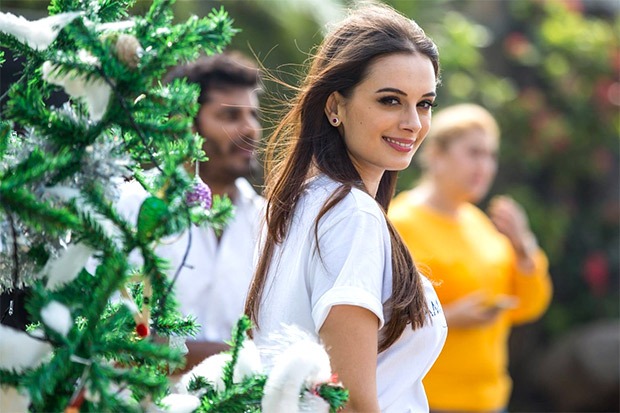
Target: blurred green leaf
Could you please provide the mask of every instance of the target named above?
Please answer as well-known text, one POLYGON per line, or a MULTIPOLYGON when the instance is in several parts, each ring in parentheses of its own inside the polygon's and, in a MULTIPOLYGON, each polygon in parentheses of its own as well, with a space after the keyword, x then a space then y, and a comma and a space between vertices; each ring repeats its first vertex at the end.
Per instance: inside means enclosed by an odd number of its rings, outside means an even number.
POLYGON ((159 231, 163 231, 163 226, 169 218, 169 212, 166 204, 163 200, 152 196, 143 201, 139 211, 137 223, 137 234, 139 239, 144 242, 147 242, 153 238, 159 231))

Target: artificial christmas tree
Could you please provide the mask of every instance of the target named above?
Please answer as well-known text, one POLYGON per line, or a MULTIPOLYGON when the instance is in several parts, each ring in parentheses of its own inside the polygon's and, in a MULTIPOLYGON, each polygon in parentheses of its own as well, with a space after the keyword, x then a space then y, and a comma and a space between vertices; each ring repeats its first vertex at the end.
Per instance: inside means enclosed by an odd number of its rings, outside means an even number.
MULTIPOLYGON (((180 80, 164 86, 159 81, 169 67, 207 53, 219 53, 235 32, 225 11, 214 11, 206 18, 191 17, 186 23, 172 24, 171 0, 155 0, 145 16, 128 17, 129 0, 53 0, 49 7, 50 17, 34 22, 0 12, 0 45, 25 58, 21 77, 2 98, 6 107, 0 118, 0 290, 4 312, 0 326, 0 410, 48 412, 177 411, 259 411, 267 377, 258 366, 236 375, 250 341, 243 345, 249 322, 242 318, 233 337, 232 349, 213 374, 195 372, 179 394, 170 394, 168 373, 183 362, 181 350, 174 343, 193 333, 195 324, 178 313, 174 296, 175 277, 167 277, 167 262, 156 255, 153 249, 163 237, 183 231, 191 225, 222 226, 233 211, 229 199, 212 197, 207 185, 190 177, 182 165, 195 160, 204 161, 201 138, 192 132, 192 121, 197 110, 197 89, 180 80), (137 179, 151 195, 141 204, 136 226, 129 222, 113 207, 121 183, 128 178, 137 179), (70 100, 60 108, 45 104, 52 91, 64 90, 70 100), (219 389, 212 378, 221 372, 223 385, 219 389), (25 317, 18 320, 13 316, 22 310, 25 317), (145 164, 156 173, 144 174, 145 164), (139 256, 138 263, 128 257, 139 256)), ((294 387, 293 395, 308 394, 330 401, 320 408, 335 410, 346 401, 346 392, 332 380, 324 380, 329 367, 322 360, 321 375, 304 378, 294 387)), ((270 402, 264 411, 277 411, 278 400, 270 402)))

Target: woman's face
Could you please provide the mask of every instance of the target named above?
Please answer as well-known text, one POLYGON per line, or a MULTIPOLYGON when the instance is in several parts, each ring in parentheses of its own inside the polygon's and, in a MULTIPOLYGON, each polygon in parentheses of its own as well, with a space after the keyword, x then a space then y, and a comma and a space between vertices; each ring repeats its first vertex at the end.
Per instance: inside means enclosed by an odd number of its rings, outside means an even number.
POLYGON ((429 166, 433 171, 435 181, 446 196, 457 201, 478 202, 486 195, 494 179, 497 167, 498 140, 481 129, 471 129, 460 136, 453 138, 443 150, 437 149, 436 153, 430 161, 429 166))
POLYGON ((326 114, 332 118, 337 116, 341 121, 339 131, 343 137, 348 150, 349 156, 370 193, 374 195, 384 171, 404 170, 410 163, 414 154, 424 139, 430 127, 431 119, 431 110, 436 94, 436 79, 432 63, 428 57, 417 54, 396 53, 378 58, 369 67, 368 74, 352 91, 351 95, 346 98, 337 92, 331 95, 326 107, 326 114))

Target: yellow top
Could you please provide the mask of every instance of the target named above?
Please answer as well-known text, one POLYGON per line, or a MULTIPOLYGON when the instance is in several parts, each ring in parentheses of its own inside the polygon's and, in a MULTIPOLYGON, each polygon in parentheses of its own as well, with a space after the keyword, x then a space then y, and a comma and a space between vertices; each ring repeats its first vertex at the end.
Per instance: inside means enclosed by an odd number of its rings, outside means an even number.
POLYGON ((496 230, 492 222, 482 211, 472 204, 462 205, 455 218, 443 215, 423 205, 415 205, 408 192, 403 192, 392 201, 388 215, 410 250, 420 271, 436 283, 435 288, 441 303, 446 305, 467 294, 482 290, 491 300, 502 295, 518 296, 519 304, 516 309, 503 311, 494 323, 479 327, 464 329, 454 328, 449 325, 447 340, 441 354, 424 380, 431 410, 464 410, 473 411, 501 409, 507 407, 512 385, 507 369, 508 359, 508 338, 512 324, 532 321, 544 313, 551 299, 552 289, 546 256, 540 249, 535 256, 535 271, 530 274, 520 273, 516 266, 515 255, 509 240, 496 230))

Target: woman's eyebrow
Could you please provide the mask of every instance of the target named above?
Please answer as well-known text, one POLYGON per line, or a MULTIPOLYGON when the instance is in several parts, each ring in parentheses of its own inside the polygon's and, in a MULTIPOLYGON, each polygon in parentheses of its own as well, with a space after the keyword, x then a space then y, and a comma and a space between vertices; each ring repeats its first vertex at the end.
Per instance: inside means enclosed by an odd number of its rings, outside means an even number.
MULTIPOLYGON (((409 96, 405 92, 397 88, 390 87, 386 87, 384 88, 378 89, 375 93, 391 92, 392 93, 398 94, 404 96, 409 96)), ((436 92, 434 90, 423 95, 423 97, 434 97, 436 96, 436 92)))

